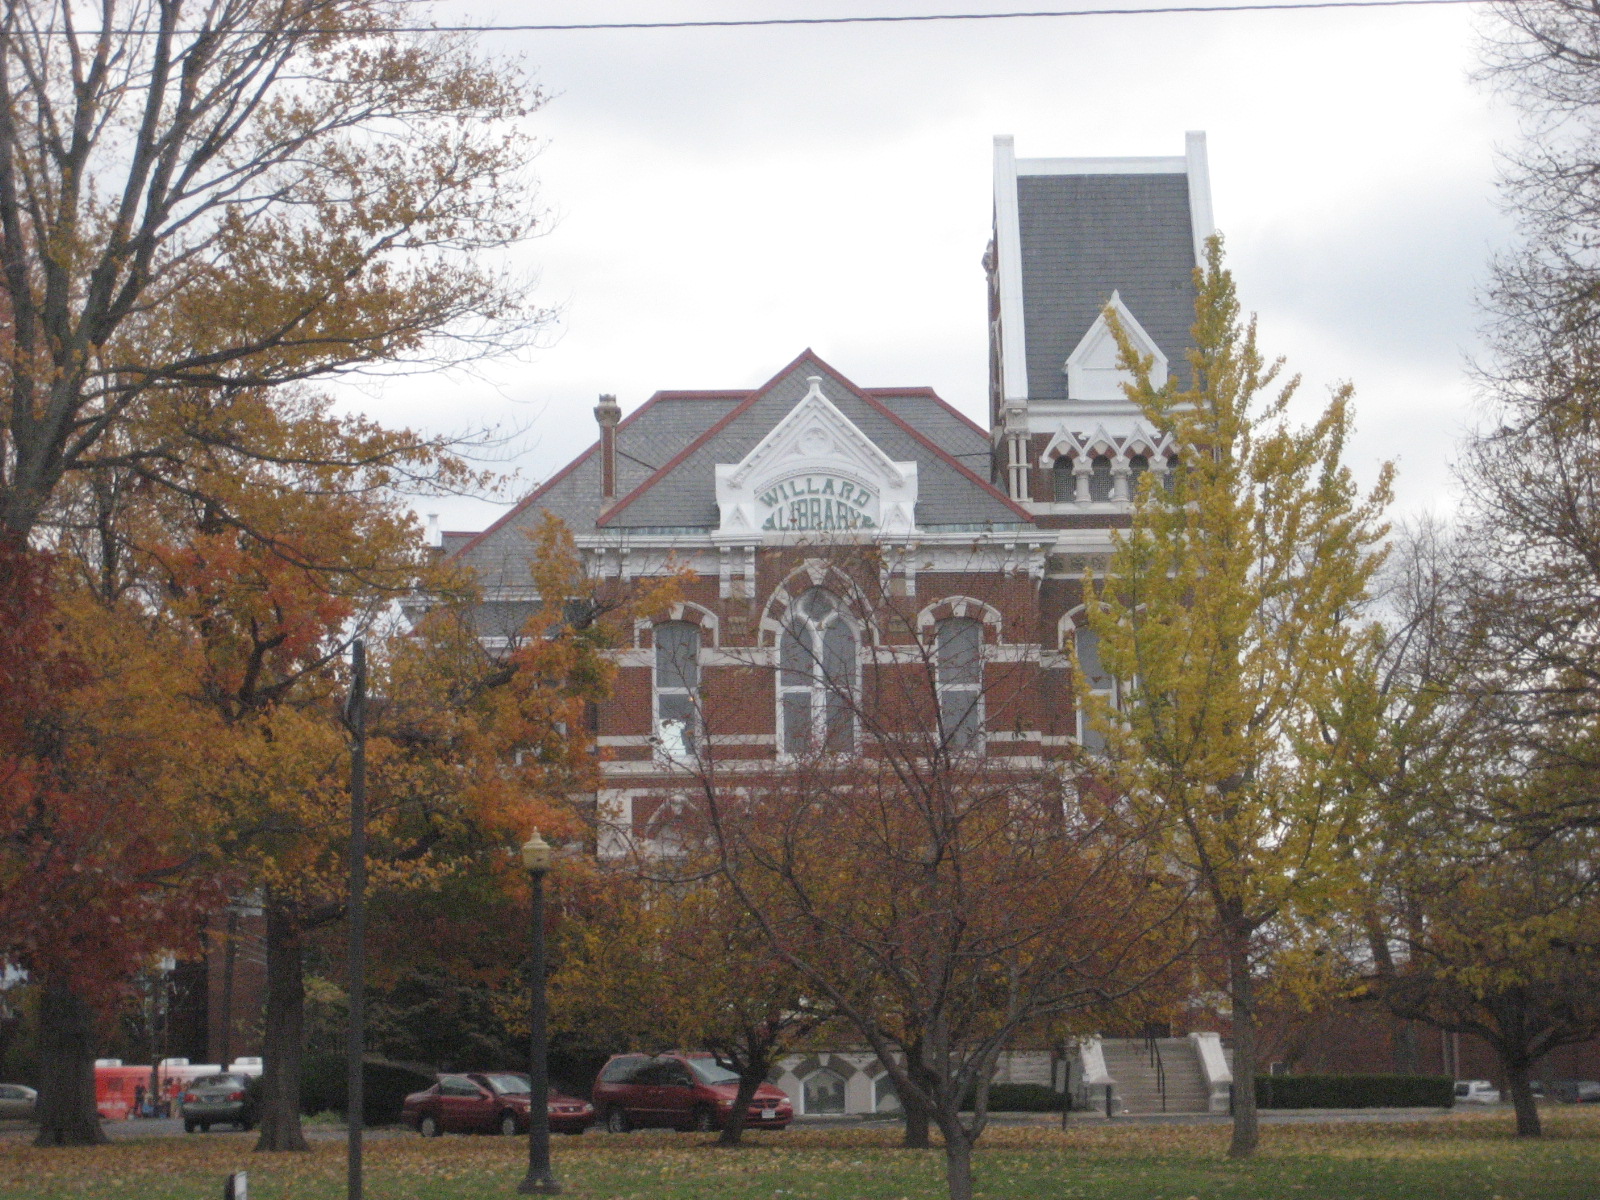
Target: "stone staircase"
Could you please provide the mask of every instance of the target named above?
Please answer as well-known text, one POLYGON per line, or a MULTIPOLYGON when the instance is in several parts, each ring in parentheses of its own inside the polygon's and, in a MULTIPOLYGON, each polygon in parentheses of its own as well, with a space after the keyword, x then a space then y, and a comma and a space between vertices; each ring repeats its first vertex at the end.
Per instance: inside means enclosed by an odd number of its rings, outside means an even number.
POLYGON ((1149 1043, 1143 1039, 1104 1039, 1101 1044, 1107 1072, 1115 1082, 1114 1097, 1121 1111, 1130 1114, 1179 1113, 1202 1113, 1208 1111, 1209 1091, 1193 1042, 1186 1038, 1161 1038, 1154 1040, 1160 1056, 1161 1072, 1152 1064, 1149 1043), (1160 1085, 1162 1077, 1165 1083, 1165 1103, 1160 1085))

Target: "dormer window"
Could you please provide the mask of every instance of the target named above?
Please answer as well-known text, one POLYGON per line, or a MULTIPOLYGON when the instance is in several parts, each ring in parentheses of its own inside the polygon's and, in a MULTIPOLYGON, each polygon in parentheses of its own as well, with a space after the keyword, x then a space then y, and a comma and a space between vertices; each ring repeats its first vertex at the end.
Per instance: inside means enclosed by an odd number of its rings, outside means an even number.
MULTIPOLYGON (((1132 374, 1121 367, 1119 348, 1103 311, 1064 363, 1068 399, 1086 401, 1126 401, 1125 385, 1134 383, 1132 374)), ((1155 388, 1164 385, 1168 375, 1167 358, 1120 299, 1120 295, 1114 292, 1106 307, 1115 312, 1122 328, 1137 353, 1151 358, 1150 381, 1155 388)))

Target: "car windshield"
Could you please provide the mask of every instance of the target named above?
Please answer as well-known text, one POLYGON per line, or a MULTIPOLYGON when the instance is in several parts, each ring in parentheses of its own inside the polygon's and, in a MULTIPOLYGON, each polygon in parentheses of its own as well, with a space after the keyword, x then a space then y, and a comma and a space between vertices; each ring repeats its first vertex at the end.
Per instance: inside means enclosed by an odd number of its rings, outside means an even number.
POLYGON ((734 1083, 740 1081, 737 1073, 722 1067, 709 1059, 689 1059, 688 1063, 691 1069, 701 1082, 712 1085, 734 1083))
POLYGON ((237 1077, 226 1075, 213 1075, 196 1079, 191 1086, 196 1087, 230 1087, 241 1088, 245 1086, 243 1081, 237 1077))
POLYGON ((1462 1083, 1458 1083, 1455 1088, 1455 1094, 1459 1097, 1464 1097, 1469 1094, 1470 1088, 1468 1084, 1462 1083))
POLYGON ((527 1080, 519 1075, 509 1074, 497 1074, 485 1076, 493 1089, 498 1093, 505 1095, 525 1095, 530 1093, 531 1089, 527 1080))

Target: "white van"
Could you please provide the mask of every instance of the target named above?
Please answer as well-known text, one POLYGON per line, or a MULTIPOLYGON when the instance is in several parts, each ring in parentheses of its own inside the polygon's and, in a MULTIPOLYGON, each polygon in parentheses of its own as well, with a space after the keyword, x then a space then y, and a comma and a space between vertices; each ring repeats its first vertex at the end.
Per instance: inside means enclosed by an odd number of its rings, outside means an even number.
POLYGON ((1455 1084, 1454 1096, 1456 1104, 1497 1104, 1501 1102, 1501 1094, 1488 1080, 1458 1080, 1455 1084))

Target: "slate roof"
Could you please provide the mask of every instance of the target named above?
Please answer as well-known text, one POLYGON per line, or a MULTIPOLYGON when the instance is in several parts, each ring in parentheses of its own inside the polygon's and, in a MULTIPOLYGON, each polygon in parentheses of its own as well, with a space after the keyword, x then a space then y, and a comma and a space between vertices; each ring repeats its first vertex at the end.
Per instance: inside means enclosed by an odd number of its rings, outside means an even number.
POLYGON ((918 461, 918 525, 1018 525, 1032 518, 986 481, 990 440, 984 431, 926 388, 859 389, 808 350, 758 391, 660 392, 621 422, 617 430, 617 503, 602 518, 599 445, 592 445, 483 533, 464 539, 451 534, 445 548, 489 587, 528 587, 526 533, 547 509, 578 535, 714 528, 719 524, 713 467, 741 460, 806 393, 808 376, 822 374, 827 397, 894 461, 918 461))
MULTIPOLYGON (((528 586, 528 545, 525 532, 537 525, 539 512, 547 510, 561 518, 575 534, 594 531, 600 512, 602 490, 598 441, 534 491, 486 531, 453 550, 459 561, 475 570, 481 583, 492 588, 528 586)), ((749 392, 660 392, 620 423, 617 429, 617 489, 620 496, 637 487, 746 397, 749 392)))
POLYGON ((1029 399, 1036 400, 1066 399, 1064 365, 1115 290, 1167 357, 1171 371, 1181 370, 1191 341, 1195 299, 1192 276, 1195 263, 1188 176, 1183 173, 1068 173, 1028 174, 1026 160, 1019 160, 1016 179, 1029 399))
POLYGON ((857 428, 893 461, 915 461, 919 463, 916 520, 918 526, 1018 524, 1032 519, 981 477, 987 463, 969 456, 987 449, 987 436, 929 391, 862 390, 809 351, 748 397, 657 475, 623 499, 598 522, 602 528, 715 527, 720 521, 715 495, 715 465, 739 463, 808 392, 808 376, 823 375, 823 392, 857 428))

